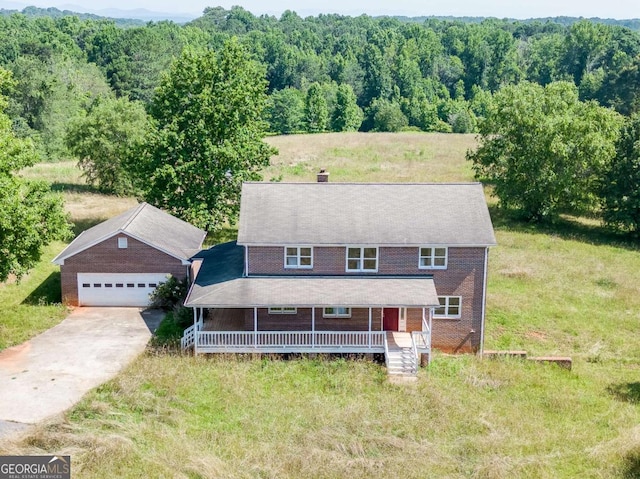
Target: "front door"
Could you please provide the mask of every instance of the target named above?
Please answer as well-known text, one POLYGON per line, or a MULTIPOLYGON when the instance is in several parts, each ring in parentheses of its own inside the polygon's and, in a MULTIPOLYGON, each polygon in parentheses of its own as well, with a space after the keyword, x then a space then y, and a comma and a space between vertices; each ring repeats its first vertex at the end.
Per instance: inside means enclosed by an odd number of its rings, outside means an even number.
POLYGON ((383 308, 383 329, 386 331, 398 331, 399 315, 399 308, 383 308))

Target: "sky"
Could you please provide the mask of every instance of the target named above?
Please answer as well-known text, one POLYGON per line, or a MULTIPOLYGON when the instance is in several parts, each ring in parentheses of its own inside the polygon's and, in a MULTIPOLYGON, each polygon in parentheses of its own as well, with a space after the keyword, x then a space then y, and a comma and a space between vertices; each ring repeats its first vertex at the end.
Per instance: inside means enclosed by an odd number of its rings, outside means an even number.
POLYGON ((92 11, 108 8, 115 8, 127 10, 141 8, 157 12, 200 14, 208 6, 221 6, 227 9, 234 5, 239 5, 257 15, 265 13, 278 16, 287 9, 298 12, 302 16, 323 13, 337 13, 347 15, 359 15, 365 13, 371 15, 444 16, 489 16, 501 18, 523 18, 564 16, 627 19, 640 17, 640 2, 636 0, 392 0, 309 0, 305 1, 283 0, 235 0, 226 2, 219 0, 41 0, 14 0, 10 3, 20 3, 45 7, 51 6, 70 9, 71 5, 81 7, 86 11, 92 11))

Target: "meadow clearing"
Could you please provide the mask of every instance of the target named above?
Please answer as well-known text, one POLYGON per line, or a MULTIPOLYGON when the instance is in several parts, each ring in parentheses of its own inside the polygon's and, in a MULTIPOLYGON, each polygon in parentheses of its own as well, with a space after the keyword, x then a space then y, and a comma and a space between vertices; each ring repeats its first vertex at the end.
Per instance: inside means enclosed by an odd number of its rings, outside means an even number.
MULTIPOLYGON (((388 383, 383 365, 364 360, 313 358, 283 359, 234 357, 197 357, 150 349, 118 377, 93 391, 68 412, 16 438, 0 442, 0 454, 71 454, 74 477, 295 478, 368 478, 375 477, 438 478, 631 478, 640 477, 640 250, 638 244, 602 230, 597 220, 567 217, 557 224, 542 227, 516 222, 495 208, 490 198, 492 217, 499 245, 490 252, 486 349, 525 349, 532 355, 560 355, 573 357, 573 371, 512 359, 487 360, 476 357, 436 354, 430 367, 421 370, 417 384, 400 386, 388 383)), ((322 167, 331 172, 330 181, 384 182, 473 181, 472 169, 463 155, 476 144, 473 136, 417 133, 386 134, 356 133, 272 137, 267 140, 281 151, 264 174, 266 180, 315 181, 315 172, 322 167)), ((63 319, 66 309, 56 303, 60 276, 49 262, 64 245, 55 243, 48 248, 40 266, 21 282, 0 286, 0 300, 4 306, 0 327, 0 349, 18 343, 63 319)), ((63 193, 76 233, 135 204, 135 199, 103 196, 86 186, 73 162, 37 165, 23 174, 49 180, 63 193)), ((209 242, 232 238, 235 230, 232 225, 209 242)))

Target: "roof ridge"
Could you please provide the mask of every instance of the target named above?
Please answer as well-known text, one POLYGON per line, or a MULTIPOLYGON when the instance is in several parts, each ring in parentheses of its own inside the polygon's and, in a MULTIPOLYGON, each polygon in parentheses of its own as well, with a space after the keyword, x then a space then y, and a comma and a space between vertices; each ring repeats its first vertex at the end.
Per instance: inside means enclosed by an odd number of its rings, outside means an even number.
POLYGON ((121 230, 126 231, 127 228, 140 213, 144 207, 148 205, 148 203, 144 202, 142 202, 136 207, 131 216, 125 223, 121 228, 121 230))
POLYGON ((316 184, 327 186, 346 185, 351 186, 355 185, 362 186, 378 185, 379 186, 447 186, 458 185, 462 186, 473 185, 481 185, 482 183, 478 181, 474 181, 466 182, 462 181, 456 182, 328 182, 320 183, 311 181, 305 182, 269 182, 247 181, 242 184, 263 185, 318 185, 316 184))

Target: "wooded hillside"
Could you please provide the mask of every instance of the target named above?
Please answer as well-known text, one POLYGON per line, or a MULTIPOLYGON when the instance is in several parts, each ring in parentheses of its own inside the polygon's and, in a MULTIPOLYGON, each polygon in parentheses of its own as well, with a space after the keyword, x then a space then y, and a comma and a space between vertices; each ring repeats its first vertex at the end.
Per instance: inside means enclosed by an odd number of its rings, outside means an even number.
POLYGON ((123 29, 111 20, 62 16, 57 18, 14 15, 0 17, 0 66, 12 71, 18 86, 10 93, 11 103, 8 111, 17 134, 34 138, 43 159, 54 160, 70 156, 64 141, 68 121, 87 112, 97 97, 113 95, 149 104, 164 72, 186 46, 220 48, 228 38, 235 35, 256 59, 265 64, 270 101, 266 119, 273 133, 355 130, 397 131, 403 129, 430 131, 476 132, 478 119, 484 117, 492 93, 504 86, 526 80, 542 85, 564 79, 577 85, 581 101, 592 99, 627 116, 640 109, 640 33, 625 27, 583 20, 575 22, 486 20, 476 21, 355 17, 331 15, 303 18, 288 10, 280 18, 254 15, 238 6, 228 10, 219 7, 206 9, 203 16, 186 25, 163 22, 123 29))

